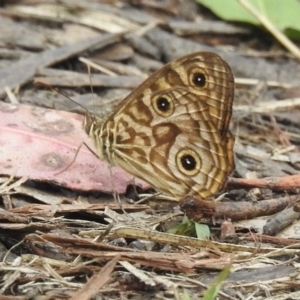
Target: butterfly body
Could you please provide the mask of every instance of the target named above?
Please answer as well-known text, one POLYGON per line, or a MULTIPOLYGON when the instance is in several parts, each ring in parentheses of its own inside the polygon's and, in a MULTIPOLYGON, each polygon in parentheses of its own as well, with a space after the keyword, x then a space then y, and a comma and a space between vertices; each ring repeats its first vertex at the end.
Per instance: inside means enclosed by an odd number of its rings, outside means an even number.
POLYGON ((206 199, 222 189, 226 183, 227 178, 234 168, 233 147, 234 140, 229 130, 229 124, 231 116, 234 86, 234 80, 229 66, 216 54, 204 52, 198 52, 177 59, 158 70, 123 100, 111 114, 101 123, 94 119, 86 121, 86 130, 94 141, 100 159, 107 160, 110 164, 119 166, 135 176, 144 180, 154 187, 166 194, 174 197, 179 200, 188 195, 199 196, 206 199))

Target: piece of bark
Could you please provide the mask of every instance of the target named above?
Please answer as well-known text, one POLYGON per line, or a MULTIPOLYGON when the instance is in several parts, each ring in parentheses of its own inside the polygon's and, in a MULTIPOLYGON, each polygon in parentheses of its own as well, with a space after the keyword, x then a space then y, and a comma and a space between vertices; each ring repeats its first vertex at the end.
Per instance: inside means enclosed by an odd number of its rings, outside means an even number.
POLYGON ((89 57, 91 59, 101 59, 107 61, 122 61, 131 59, 134 53, 133 48, 128 45, 124 43, 118 43, 120 42, 113 44, 106 47, 100 52, 97 52, 89 57))
POLYGON ((253 232, 246 234, 242 234, 242 237, 243 241, 250 241, 255 243, 266 244, 264 243, 271 244, 282 247, 284 246, 288 246, 296 244, 300 244, 299 243, 298 239, 286 238, 278 237, 267 235, 257 234, 253 232))
POLYGON ((38 68, 44 68, 51 65, 62 61, 80 53, 92 47, 100 44, 104 47, 106 45, 113 43, 119 39, 121 35, 111 34, 106 34, 98 37, 85 40, 74 43, 75 44, 68 45, 54 49, 44 51, 40 53, 20 60, 12 64, 11 64, 9 68, 4 68, 0 70, 0 96, 5 94, 4 88, 7 87, 13 89, 22 85, 30 81, 34 76, 38 68))
POLYGON ((261 282, 273 280, 279 280, 285 277, 297 272, 296 268, 294 266, 284 265, 274 265, 276 266, 272 266, 266 267, 268 266, 253 269, 251 268, 242 269, 230 274, 227 279, 226 281, 231 282, 237 283, 238 282, 243 282, 244 284, 256 282, 261 282))
POLYGON ((221 241, 226 243, 237 244, 239 241, 239 239, 236 233, 234 225, 231 221, 230 218, 229 220, 225 220, 225 221, 221 223, 220 230, 221 230, 220 235, 220 239, 221 241))
POLYGON ((123 76, 125 75, 114 76, 99 74, 84 74, 72 71, 62 70, 47 68, 37 70, 37 76, 35 77, 35 81, 43 83, 50 86, 71 87, 90 87, 91 85, 95 87, 103 87, 126 88, 134 88, 140 84, 144 80, 139 76, 123 76))
POLYGON ((273 236, 284 229, 298 219, 299 219, 300 213, 294 211, 293 207, 290 207, 280 212, 275 216, 269 220, 267 222, 263 228, 263 234, 273 236))
POLYGON ((101 270, 101 271, 94 274, 81 289, 74 293, 70 300, 88 300, 96 296, 101 288, 111 279, 110 275, 113 271, 117 263, 120 258, 117 254, 113 259, 106 263, 106 264, 101 270))
POLYGON ((254 178, 251 179, 247 178, 229 178, 227 186, 229 189, 242 188, 248 188, 246 189, 255 188, 263 188, 277 190, 288 190, 300 188, 300 174, 296 175, 295 175, 280 177, 276 177, 254 178))
POLYGON ((44 33, 39 30, 36 25, 31 24, 28 22, 21 21, 17 22, 9 18, 0 15, 0 46, 13 45, 12 49, 16 48, 36 50, 35 51, 44 49, 46 46, 44 33))
POLYGON ((180 208, 187 216, 189 218, 197 222, 204 218, 218 218, 225 219, 229 218, 235 221, 240 220, 252 219, 256 217, 270 215, 274 214, 286 208, 287 206, 296 201, 298 196, 292 196, 254 202, 247 202, 243 201, 235 202, 220 202, 204 200, 190 196, 180 201, 180 208))
POLYGON ((145 72, 150 73, 150 74, 159 69, 163 67, 165 65, 160 61, 154 60, 144 56, 140 55, 136 53, 133 57, 132 62, 133 60, 134 64, 138 66, 138 68, 145 72))
POLYGON ((182 35, 203 34, 218 34, 222 36, 226 35, 249 34, 252 32, 249 28, 238 26, 233 25, 223 21, 207 20, 202 19, 197 22, 191 21, 173 20, 168 22, 169 27, 178 35, 184 36, 182 35))
POLYGON ((131 36, 127 38, 127 40, 132 46, 135 49, 139 52, 157 60, 160 60, 161 56, 161 52, 158 47, 157 47, 152 43, 151 43, 145 38, 140 36, 134 35, 131 36))

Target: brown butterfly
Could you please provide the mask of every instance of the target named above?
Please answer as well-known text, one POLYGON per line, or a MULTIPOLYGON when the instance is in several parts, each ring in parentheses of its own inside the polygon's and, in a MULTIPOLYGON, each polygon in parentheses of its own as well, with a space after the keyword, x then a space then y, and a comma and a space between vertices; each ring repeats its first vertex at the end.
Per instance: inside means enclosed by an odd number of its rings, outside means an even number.
POLYGON ((166 194, 174 197, 180 201, 188 195, 204 198, 210 197, 222 189, 226 183, 228 177, 234 168, 234 160, 233 147, 234 139, 229 129, 229 123, 231 118, 234 87, 234 79, 230 68, 227 63, 214 53, 204 52, 198 52, 178 58, 166 65, 152 75, 126 97, 103 122, 87 114, 85 122, 85 129, 94 141, 99 158, 107 161, 112 165, 117 165, 166 194))

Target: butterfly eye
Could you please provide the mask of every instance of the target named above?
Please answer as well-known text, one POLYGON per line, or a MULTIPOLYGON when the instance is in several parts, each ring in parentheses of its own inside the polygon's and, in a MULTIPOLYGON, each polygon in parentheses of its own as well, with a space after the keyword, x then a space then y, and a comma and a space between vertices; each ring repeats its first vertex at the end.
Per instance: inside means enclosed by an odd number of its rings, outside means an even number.
POLYGON ((158 96, 154 101, 153 105, 155 110, 160 116, 164 117, 168 117, 173 114, 174 110, 174 104, 172 100, 168 97, 164 96, 158 96))
POLYGON ((206 84, 206 78, 205 74, 204 74, 200 72, 196 72, 192 74, 192 82, 195 86, 200 87, 204 87, 206 84))
POLYGON ((189 176, 194 176, 200 171, 201 165, 201 160, 198 154, 194 151, 190 149, 183 149, 177 153, 176 159, 177 165, 182 173, 189 176))

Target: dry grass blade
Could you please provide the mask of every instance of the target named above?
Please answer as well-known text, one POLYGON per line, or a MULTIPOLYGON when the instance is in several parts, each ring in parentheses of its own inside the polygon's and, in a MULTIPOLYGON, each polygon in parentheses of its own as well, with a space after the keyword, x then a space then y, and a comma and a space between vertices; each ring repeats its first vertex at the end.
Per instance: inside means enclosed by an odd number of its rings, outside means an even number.
POLYGON ((96 296, 99 291, 110 279, 110 275, 113 271, 120 257, 118 255, 110 261, 103 267, 99 273, 92 276, 84 286, 84 287, 74 294, 70 299, 73 300, 87 300, 92 298, 96 296))
POLYGON ((155 284, 154 280, 142 271, 135 267, 133 265, 126 261, 119 261, 120 264, 136 277, 147 285, 152 286, 152 287, 156 285, 155 284))
POLYGON ((7 194, 14 193, 14 189, 19 187, 23 184, 29 179, 25 177, 23 177, 19 179, 14 182, 14 176, 10 176, 7 180, 0 185, 0 194, 7 194))
POLYGON ((295 98, 291 99, 284 99, 279 101, 277 100, 265 101, 254 106, 252 105, 236 105, 233 109, 233 110, 238 112, 257 113, 268 113, 268 114, 276 111, 299 107, 300 105, 300 98, 295 98))

